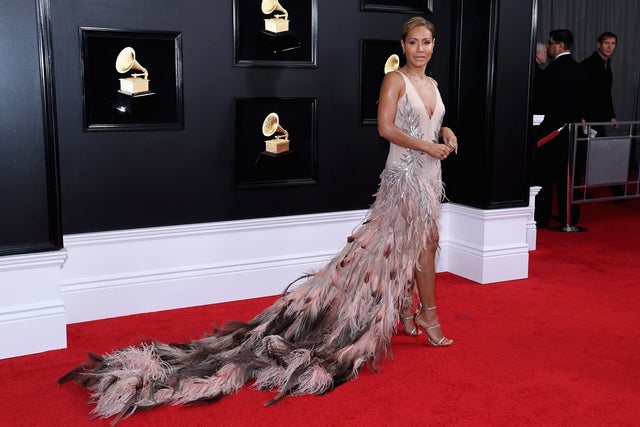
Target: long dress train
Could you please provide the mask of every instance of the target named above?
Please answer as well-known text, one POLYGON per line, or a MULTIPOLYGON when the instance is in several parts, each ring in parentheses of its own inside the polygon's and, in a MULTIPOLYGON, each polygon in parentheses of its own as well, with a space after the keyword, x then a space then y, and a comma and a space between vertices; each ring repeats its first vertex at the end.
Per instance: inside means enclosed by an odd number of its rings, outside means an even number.
MULTIPOLYGON (((318 271, 310 274, 248 323, 230 322, 202 339, 176 344, 153 342, 120 350, 101 356, 91 354, 89 360, 60 379, 59 383, 74 380, 90 390, 95 407, 92 411, 96 416, 105 418, 116 416, 115 421, 139 409, 165 404, 183 404, 203 400, 214 400, 238 390, 250 381, 260 390, 276 390, 280 393, 267 404, 273 403, 288 395, 321 394, 357 376, 362 366, 367 363, 375 372, 380 361, 390 353, 391 337, 399 321, 399 310, 408 308, 412 303, 415 280, 414 275, 420 253, 435 236, 443 193, 440 162, 425 153, 390 144, 390 151, 375 200, 362 224, 356 228, 343 248, 318 271)), ((435 112, 430 117, 417 92, 405 75, 401 73, 405 81, 406 93, 397 104, 396 125, 405 132, 426 141, 436 142, 445 108, 438 93, 435 112)))

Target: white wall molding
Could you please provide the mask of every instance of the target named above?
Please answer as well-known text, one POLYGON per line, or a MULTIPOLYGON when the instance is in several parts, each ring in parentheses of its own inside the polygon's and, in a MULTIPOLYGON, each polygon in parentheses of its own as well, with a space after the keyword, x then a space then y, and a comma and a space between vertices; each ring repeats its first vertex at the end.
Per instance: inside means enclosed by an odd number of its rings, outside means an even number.
POLYGON ((0 257, 0 288, 2 295, 0 306, 0 359, 66 347, 66 325, 65 312, 60 289, 60 269, 67 256, 66 251, 56 251, 22 255, 0 257))
POLYGON ((531 214, 531 207, 487 210, 478 209, 461 205, 451 204, 447 217, 449 232, 447 244, 448 249, 446 270, 450 272, 482 284, 521 279, 528 277, 529 244, 527 240, 528 236, 528 225, 531 214))
POLYGON ((71 323, 129 314, 274 295, 282 292, 288 283, 323 264, 343 245, 347 236, 364 218, 366 210, 245 220, 64 236, 69 258, 62 271, 62 291, 67 309, 67 320, 71 323))
MULTIPOLYGON (((72 235, 64 237, 69 258, 62 271, 62 291, 67 310, 67 321, 73 323, 130 314, 274 295, 282 292, 286 285, 303 274, 320 267, 344 244, 345 239, 364 218, 366 210, 352 211, 130 230, 72 235)), ((440 229, 440 249, 437 260, 437 272, 449 271, 480 283, 489 283, 526 277, 528 272, 527 217, 531 214, 526 208, 485 211, 449 203, 443 205, 440 229)))
POLYGON ((537 246, 537 225, 535 219, 535 199, 542 187, 538 186, 530 186, 529 209, 529 216, 527 222, 527 242, 530 250, 536 250, 537 246))
MULTIPOLYGON (((323 265, 345 244, 346 238, 364 219, 367 210, 351 211, 151 228, 70 235, 65 236, 65 250, 53 253, 0 257, 0 280, 3 296, 0 306, 0 338, 10 346, 3 346, 0 358, 65 347, 66 324, 133 314, 275 295, 281 293, 291 281, 323 265)), ((532 206, 512 209, 482 210, 446 202, 442 208, 440 227, 440 249, 437 256, 436 272, 448 271, 482 284, 525 278, 528 274, 528 251, 535 248, 535 224, 532 206)))

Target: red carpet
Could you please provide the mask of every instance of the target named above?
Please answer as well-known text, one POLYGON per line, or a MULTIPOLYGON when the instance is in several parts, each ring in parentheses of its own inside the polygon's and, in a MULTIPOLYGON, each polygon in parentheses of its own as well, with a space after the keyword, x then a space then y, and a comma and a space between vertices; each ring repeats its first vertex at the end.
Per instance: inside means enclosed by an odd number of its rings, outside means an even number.
MULTIPOLYGON (((218 402, 187 407, 165 407, 135 414, 117 424, 124 426, 202 426, 207 425, 256 426, 416 426, 443 425, 482 426, 640 426, 640 308, 640 262, 640 199, 618 204, 583 205, 581 224, 589 229, 583 233, 563 233, 540 229, 537 250, 530 253, 530 279, 481 286, 450 274, 438 274, 440 317, 446 333, 456 341, 451 348, 435 349, 404 335, 394 336, 394 359, 386 361, 377 375, 365 368, 358 378, 323 396, 290 397, 270 408, 262 404, 275 395, 247 388, 218 402)), ((150 337, 172 342, 200 338, 214 322, 221 323, 229 319, 250 319, 274 299, 265 298, 69 325, 69 349, 0 361, 2 392, 0 400, 0 423, 4 426, 109 426, 109 420, 89 420, 88 393, 75 384, 56 385, 57 378, 85 359, 85 351, 104 352, 150 337)))

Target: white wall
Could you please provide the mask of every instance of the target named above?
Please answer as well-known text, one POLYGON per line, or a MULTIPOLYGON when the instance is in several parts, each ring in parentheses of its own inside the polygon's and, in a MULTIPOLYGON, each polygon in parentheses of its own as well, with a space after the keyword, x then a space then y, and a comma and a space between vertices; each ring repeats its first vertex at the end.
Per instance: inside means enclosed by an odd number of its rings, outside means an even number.
POLYGON ((66 323, 64 305, 61 294, 61 268, 66 258, 66 251, 0 257, 0 280, 2 292, 0 303, 0 359, 66 347, 66 323))
MULTIPOLYGON (((0 359, 66 347, 66 324, 139 313, 194 306, 280 294, 293 279, 322 265, 345 243, 345 239, 364 218, 366 210, 164 227, 71 235, 65 236, 65 251, 0 258, 0 280, 6 293, 0 303, 0 338, 3 343, 0 359)), ((535 225, 532 206, 488 211, 448 203, 443 206, 440 228, 440 249, 436 266, 438 272, 448 271, 482 284, 526 278, 528 274, 528 251, 535 248, 535 225)))

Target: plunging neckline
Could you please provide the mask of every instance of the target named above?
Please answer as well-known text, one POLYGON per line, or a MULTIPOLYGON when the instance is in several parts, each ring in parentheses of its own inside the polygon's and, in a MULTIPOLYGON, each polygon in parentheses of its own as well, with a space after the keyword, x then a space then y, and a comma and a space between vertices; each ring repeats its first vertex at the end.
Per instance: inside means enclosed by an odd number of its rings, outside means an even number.
POLYGON ((421 93, 414 82, 410 75, 402 71, 398 70, 401 74, 405 76, 413 88, 421 102, 425 110, 427 116, 430 121, 433 118, 438 104, 437 93, 435 86, 431 78, 425 75, 425 79, 429 82, 433 93, 434 99, 434 103, 433 108, 429 114, 430 109, 423 98, 421 93))

